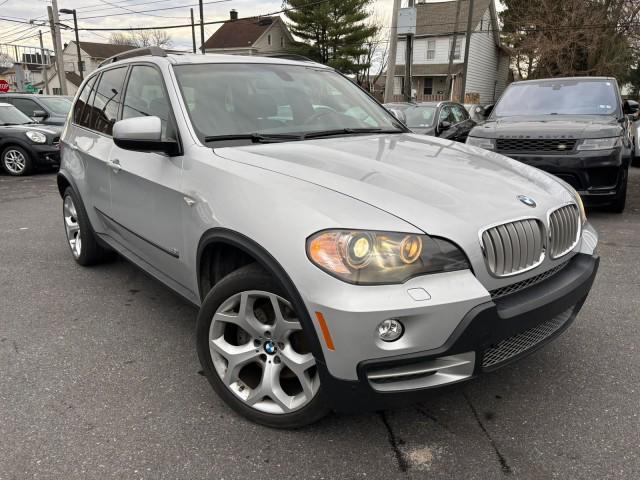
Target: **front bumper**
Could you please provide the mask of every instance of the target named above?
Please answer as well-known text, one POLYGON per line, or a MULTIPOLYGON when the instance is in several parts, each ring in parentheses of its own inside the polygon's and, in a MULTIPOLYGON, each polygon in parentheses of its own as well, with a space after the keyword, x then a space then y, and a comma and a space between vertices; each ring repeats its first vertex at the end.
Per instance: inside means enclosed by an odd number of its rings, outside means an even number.
POLYGON ((32 145, 31 148, 34 154, 33 156, 35 161, 35 164, 41 166, 60 166, 60 151, 58 145, 32 145))
POLYGON ((598 269, 599 257, 586 254, 576 254, 563 269, 544 281, 515 293, 478 305, 470 310, 442 347, 433 350, 375 360, 363 360, 357 365, 358 381, 342 380, 332 376, 323 365, 319 364, 321 380, 334 409, 342 411, 356 411, 364 409, 376 409, 423 400, 429 389, 436 386, 455 383, 495 369, 517 360, 539 348, 560 334, 572 323, 587 297, 598 269))
POLYGON ((606 204, 616 200, 623 179, 627 161, 623 157, 623 153, 621 147, 609 150, 597 151, 582 151, 563 154, 542 154, 538 155, 529 153, 497 152, 528 165, 533 166, 550 173, 564 180, 577 190, 587 205, 597 205, 606 204))

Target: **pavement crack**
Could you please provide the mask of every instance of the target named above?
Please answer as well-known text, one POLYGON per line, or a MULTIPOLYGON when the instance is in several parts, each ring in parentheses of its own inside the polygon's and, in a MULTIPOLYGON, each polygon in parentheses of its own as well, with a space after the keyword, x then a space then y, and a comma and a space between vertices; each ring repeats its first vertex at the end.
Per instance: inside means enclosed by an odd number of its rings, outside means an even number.
POLYGON ((502 470, 504 474, 509 475, 512 473, 512 469, 509 465, 504 455, 500 451, 495 441, 491 436, 481 419, 479 414, 466 393, 462 391, 462 394, 470 408, 474 416, 476 421, 489 442, 495 453, 501 466, 501 470, 502 470))
POLYGON ((415 407, 417 412, 424 416, 448 432, 453 433, 445 423, 441 421, 431 412, 426 408, 417 404, 415 407))
POLYGON ((408 464, 407 460, 402 452, 399 447, 400 442, 401 442, 394 432, 384 411, 377 412, 378 413, 387 431, 388 435, 388 440, 391 447, 395 455, 398 466, 401 472, 405 473, 408 469, 408 464))

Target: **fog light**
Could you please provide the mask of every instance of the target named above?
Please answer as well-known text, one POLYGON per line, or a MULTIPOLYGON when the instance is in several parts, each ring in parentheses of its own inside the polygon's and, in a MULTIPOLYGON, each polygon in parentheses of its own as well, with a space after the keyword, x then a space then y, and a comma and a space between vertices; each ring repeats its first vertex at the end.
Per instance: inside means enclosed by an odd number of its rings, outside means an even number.
POLYGON ((394 341, 401 337, 404 331, 404 327, 400 321, 395 319, 386 319, 378 325, 377 330, 379 336, 382 341, 389 342, 394 341))

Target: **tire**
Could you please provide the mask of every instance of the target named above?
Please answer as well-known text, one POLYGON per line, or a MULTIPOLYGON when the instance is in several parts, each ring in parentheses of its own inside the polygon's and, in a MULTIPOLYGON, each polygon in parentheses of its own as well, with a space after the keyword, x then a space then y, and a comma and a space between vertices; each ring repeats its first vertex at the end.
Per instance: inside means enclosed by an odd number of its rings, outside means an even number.
POLYGON ((71 187, 67 187, 63 195, 63 219, 67 241, 71 251, 72 255, 77 263, 83 266, 88 266, 100 263, 113 257, 112 252, 99 245, 94 232, 91 226, 85 209, 81 201, 74 191, 71 187))
POLYGON ((214 390, 233 410, 256 423, 275 428, 298 428, 316 422, 328 413, 315 360, 306 345, 305 335, 283 289, 258 264, 250 264, 233 272, 219 281, 206 297, 199 311, 196 328, 197 351, 205 374, 214 390), (229 358, 234 358, 233 369, 229 365, 229 358), (282 316, 274 315, 276 307, 282 316))
POLYGON ((10 175, 15 176, 26 176, 33 170, 33 162, 29 153, 24 148, 14 145, 12 145, 5 148, 0 155, 0 161, 4 170, 10 175))
POLYGON ((626 204, 627 191, 628 179, 628 171, 625 172, 620 191, 616 199, 607 209, 610 212, 619 214, 624 212, 626 204))

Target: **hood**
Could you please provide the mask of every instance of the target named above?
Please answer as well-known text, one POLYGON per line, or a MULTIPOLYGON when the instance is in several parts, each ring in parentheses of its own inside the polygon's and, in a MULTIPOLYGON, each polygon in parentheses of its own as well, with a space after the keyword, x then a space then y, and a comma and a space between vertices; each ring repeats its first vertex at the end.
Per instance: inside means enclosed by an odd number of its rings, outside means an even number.
POLYGON ((593 115, 586 116, 564 115, 547 115, 539 116, 506 117, 488 120, 473 129, 470 136, 489 138, 509 138, 527 136, 531 138, 573 138, 578 139, 611 137, 621 135, 622 129, 615 116, 606 115, 601 116, 593 115))
POLYGON ((409 127, 412 132, 416 134, 423 135, 428 135, 435 136, 435 127, 433 126, 431 127, 409 127))
POLYGON ((518 217, 535 215, 543 219, 549 208, 572 199, 572 195, 558 180, 546 173, 495 153, 440 138, 410 134, 389 134, 343 137, 215 149, 216 154, 225 158, 273 171, 330 189, 377 207, 412 224, 427 233, 457 240, 476 237, 480 227, 518 217), (517 199, 517 195, 528 195, 536 200, 537 208, 526 206, 517 199))
POLYGON ((23 125, 13 125, 1 127, 15 131, 21 132, 32 131, 37 131, 46 135, 50 137, 60 136, 62 131, 62 127, 57 126, 53 125, 31 124, 27 124, 23 125))

